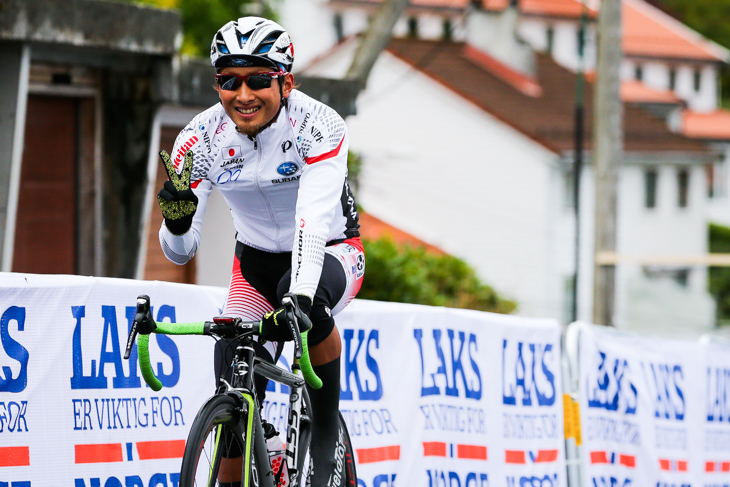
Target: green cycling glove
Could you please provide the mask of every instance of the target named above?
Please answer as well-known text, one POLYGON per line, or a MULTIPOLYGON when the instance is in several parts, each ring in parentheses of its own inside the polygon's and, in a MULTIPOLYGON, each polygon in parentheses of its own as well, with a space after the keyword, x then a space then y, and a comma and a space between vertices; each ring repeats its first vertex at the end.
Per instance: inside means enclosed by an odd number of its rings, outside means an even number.
POLYGON ((178 175, 172 162, 167 152, 163 150, 160 155, 169 179, 164 184, 157 197, 168 230, 175 235, 182 235, 190 229, 197 207, 198 199, 191 189, 190 184, 193 162, 193 154, 189 149, 185 154, 182 172, 178 175))

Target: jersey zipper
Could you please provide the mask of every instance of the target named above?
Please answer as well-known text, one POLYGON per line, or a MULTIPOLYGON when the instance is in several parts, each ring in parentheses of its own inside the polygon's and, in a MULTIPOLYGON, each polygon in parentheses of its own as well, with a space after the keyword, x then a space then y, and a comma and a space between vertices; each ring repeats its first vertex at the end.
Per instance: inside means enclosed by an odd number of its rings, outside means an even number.
POLYGON ((265 203, 272 223, 274 224, 276 232, 275 233, 277 251, 281 252, 282 250, 280 243, 280 227, 277 221, 272 207, 269 200, 261 187, 259 179, 259 172, 262 160, 263 146, 261 146, 261 150, 259 152, 259 145, 257 141, 257 137, 248 137, 254 142, 254 149, 257 154, 257 161, 254 181, 257 189, 265 203))

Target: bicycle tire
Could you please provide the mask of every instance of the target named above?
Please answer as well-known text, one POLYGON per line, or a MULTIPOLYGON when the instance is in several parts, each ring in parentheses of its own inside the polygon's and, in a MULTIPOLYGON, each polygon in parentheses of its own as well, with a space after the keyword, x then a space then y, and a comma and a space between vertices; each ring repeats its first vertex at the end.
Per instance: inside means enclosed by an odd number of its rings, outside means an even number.
MULTIPOLYGON (((204 486, 211 487, 218 486, 218 476, 226 474, 220 470, 221 464, 221 457, 228 451, 242 452, 244 448, 245 423, 239 411, 239 406, 236 400, 230 396, 224 394, 220 394, 210 398, 201 408, 193 421, 187 441, 182 461, 179 487, 191 487, 204 486)), ((228 472, 235 480, 242 472, 228 472)), ((255 467, 252 463, 250 474, 257 473, 255 467)), ((257 479, 253 479, 251 474, 252 485, 258 485, 257 479)))
POLYGON ((345 445, 345 487, 357 487, 358 485, 356 466, 356 461, 352 444, 346 424, 340 411, 339 415, 340 427, 342 428, 345 445))

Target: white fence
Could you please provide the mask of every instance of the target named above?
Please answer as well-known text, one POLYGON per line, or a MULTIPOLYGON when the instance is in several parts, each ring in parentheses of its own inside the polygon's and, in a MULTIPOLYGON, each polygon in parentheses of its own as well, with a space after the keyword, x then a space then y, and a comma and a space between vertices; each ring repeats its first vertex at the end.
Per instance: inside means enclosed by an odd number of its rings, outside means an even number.
MULTIPOLYGON (((343 342, 340 405, 356 450, 360 486, 504 487, 728 486, 730 474, 730 349, 715 345, 642 338, 584 324, 571 324, 563 353, 560 327, 554 321, 433 307, 355 300, 337 319, 343 342), (564 390, 578 400, 579 408, 569 398, 564 405, 564 390)), ((121 360, 137 294, 149 294, 158 321, 200 321, 219 314, 225 295, 225 289, 145 281, 0 273, 0 487, 71 485, 75 487, 135 487, 176 486, 184 441, 197 409, 213 390, 211 337, 159 337, 151 342, 152 361, 166 388, 156 394, 143 384, 134 352, 129 362, 121 360)), ((285 428, 287 403, 284 391, 270 388, 263 413, 280 431, 285 428)))

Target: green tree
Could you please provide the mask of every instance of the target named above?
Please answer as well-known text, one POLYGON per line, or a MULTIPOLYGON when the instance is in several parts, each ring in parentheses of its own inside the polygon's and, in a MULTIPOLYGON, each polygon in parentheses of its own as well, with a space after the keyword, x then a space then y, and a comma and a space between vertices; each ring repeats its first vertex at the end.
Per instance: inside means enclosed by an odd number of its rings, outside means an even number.
POLYGON ((183 43, 181 52, 189 56, 204 57, 208 56, 213 37, 217 30, 230 20, 234 20, 246 15, 257 15, 276 20, 275 4, 270 1, 246 0, 122 0, 131 3, 145 4, 162 8, 173 8, 179 10, 182 16, 183 32, 183 43))
POLYGON ((475 272, 466 262, 453 256, 433 254, 422 246, 400 245, 395 243, 388 237, 375 240, 363 239, 366 256, 366 272, 358 298, 481 310, 502 313, 512 313, 517 307, 515 302, 501 297, 494 289, 480 281, 475 272))

